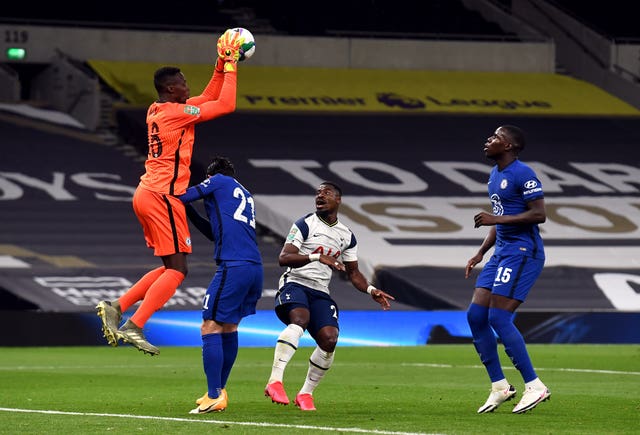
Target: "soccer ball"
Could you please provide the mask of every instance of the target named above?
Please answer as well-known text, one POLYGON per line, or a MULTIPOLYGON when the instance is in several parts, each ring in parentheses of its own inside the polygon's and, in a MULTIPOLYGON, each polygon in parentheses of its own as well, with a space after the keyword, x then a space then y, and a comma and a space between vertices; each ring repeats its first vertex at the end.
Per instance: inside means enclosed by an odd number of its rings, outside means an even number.
POLYGON ((243 61, 250 58, 255 52, 255 41, 254 37, 250 31, 244 28, 239 27, 237 28, 228 29, 227 32, 234 32, 239 33, 239 39, 241 43, 240 50, 240 56, 239 61, 243 61))

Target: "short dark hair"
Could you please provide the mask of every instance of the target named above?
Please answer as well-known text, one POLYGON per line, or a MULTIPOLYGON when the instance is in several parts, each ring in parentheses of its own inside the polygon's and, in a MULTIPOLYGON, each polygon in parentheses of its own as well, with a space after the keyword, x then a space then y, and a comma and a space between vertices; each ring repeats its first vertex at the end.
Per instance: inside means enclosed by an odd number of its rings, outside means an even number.
POLYGON ((525 147, 526 143, 524 131, 520 128, 516 126, 512 125, 504 125, 500 127, 500 128, 508 133, 513 144, 516 148, 518 152, 522 151, 525 147))
POLYGON ((221 156, 215 156, 207 168, 207 175, 212 176, 218 173, 229 176, 235 176, 235 169, 233 163, 227 157, 221 156))
POLYGON ((181 72, 180 68, 172 66, 166 66, 162 67, 155 71, 154 76, 154 87, 158 93, 165 92, 167 87, 175 76, 181 72))
POLYGON ((336 183, 329 181, 324 181, 320 184, 330 186, 341 198, 342 194, 342 190, 336 183))

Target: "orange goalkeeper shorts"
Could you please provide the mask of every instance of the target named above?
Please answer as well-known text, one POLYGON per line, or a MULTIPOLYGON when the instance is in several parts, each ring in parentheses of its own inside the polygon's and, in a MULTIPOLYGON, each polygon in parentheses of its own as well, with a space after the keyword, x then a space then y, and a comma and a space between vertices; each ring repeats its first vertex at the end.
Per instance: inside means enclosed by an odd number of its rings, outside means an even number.
POLYGON ((164 194, 153 192, 138 186, 133 197, 133 209, 143 228, 145 240, 148 247, 154 249, 154 255, 161 257, 178 253, 190 254, 192 250, 190 235, 184 204, 176 197, 164 194))

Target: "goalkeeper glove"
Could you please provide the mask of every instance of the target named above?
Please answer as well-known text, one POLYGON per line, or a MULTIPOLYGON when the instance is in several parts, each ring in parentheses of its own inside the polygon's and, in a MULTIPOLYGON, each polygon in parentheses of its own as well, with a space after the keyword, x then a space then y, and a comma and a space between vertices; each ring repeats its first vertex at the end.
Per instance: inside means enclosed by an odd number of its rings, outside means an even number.
POLYGON ((239 39, 239 33, 229 29, 219 37, 217 44, 217 52, 219 57, 225 62, 231 62, 235 63, 239 61, 241 43, 239 39))

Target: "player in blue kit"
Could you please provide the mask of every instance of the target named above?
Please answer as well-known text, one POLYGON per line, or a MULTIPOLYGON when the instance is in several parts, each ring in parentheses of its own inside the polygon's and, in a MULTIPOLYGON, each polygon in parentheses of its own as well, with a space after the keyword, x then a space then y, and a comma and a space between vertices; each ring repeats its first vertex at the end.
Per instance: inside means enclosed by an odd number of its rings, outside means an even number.
POLYGON ((197 407, 189 412, 195 414, 222 411, 227 407, 228 398, 225 386, 238 352, 238 326, 241 319, 256 312, 256 304, 262 293, 263 279, 262 261, 256 238, 256 227, 254 201, 251 193, 234 178, 235 170, 231 161, 224 157, 215 157, 207 169, 208 178, 199 184, 191 187, 180 198, 186 205, 187 215, 192 223, 208 238, 214 242, 214 257, 218 268, 206 292, 203 300, 201 333, 202 337, 202 356, 208 391, 196 401, 197 407), (203 199, 208 220, 198 214, 190 202, 203 199))
POLYGON ((468 260, 465 271, 465 278, 469 277, 474 266, 481 262, 485 253, 495 246, 493 254, 480 273, 476 281, 474 293, 467 314, 475 348, 485 366, 492 383, 491 392, 485 404, 478 409, 478 413, 491 412, 503 403, 516 395, 516 390, 506 379, 500 364, 495 333, 500 339, 508 355, 525 382, 525 390, 520 401, 513 409, 512 413, 524 413, 550 397, 550 392, 538 377, 533 367, 523 337, 513 322, 514 312, 526 298, 543 268, 545 257, 544 248, 538 225, 546 221, 543 188, 533 170, 517 158, 526 145, 522 129, 511 125, 505 125, 498 128, 487 140, 484 147, 485 155, 496 163, 489 176, 488 192, 494 213, 481 212, 474 217, 475 227, 490 226, 489 232, 475 255, 468 260))
POLYGON ((324 181, 318 188, 315 196, 316 212, 299 219, 292 226, 279 256, 279 265, 288 267, 280 279, 278 292, 275 299, 275 310, 278 317, 287 327, 282 331, 277 340, 271 374, 264 392, 275 403, 286 405, 290 403, 283 385, 284 370, 298 348, 299 341, 306 328, 317 344, 311 355, 306 379, 295 399, 295 405, 304 411, 315 411, 313 391, 332 365, 339 332, 339 308, 330 295, 329 285, 334 271, 345 271, 354 287, 363 293, 367 293, 386 310, 390 309, 390 301, 393 297, 369 284, 358 268, 357 255, 357 241, 352 231, 338 220, 338 210, 343 192, 336 184, 324 181))

